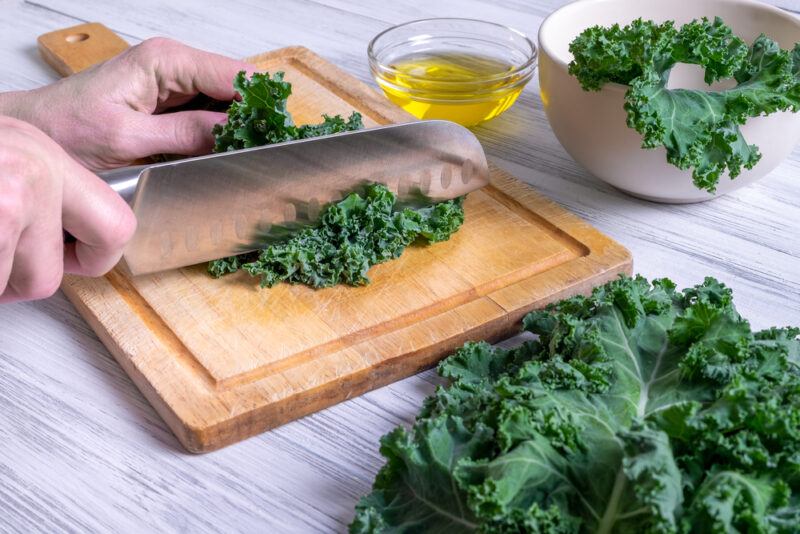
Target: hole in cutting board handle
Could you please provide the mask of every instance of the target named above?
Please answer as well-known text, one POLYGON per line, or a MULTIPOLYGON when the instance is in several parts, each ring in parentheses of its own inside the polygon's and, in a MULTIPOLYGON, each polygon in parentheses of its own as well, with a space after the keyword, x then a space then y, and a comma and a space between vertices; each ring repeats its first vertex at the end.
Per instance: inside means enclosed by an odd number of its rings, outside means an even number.
POLYGON ((81 42, 87 40, 90 36, 85 33, 78 33, 74 34, 71 34, 65 37, 65 40, 70 43, 76 43, 81 42))

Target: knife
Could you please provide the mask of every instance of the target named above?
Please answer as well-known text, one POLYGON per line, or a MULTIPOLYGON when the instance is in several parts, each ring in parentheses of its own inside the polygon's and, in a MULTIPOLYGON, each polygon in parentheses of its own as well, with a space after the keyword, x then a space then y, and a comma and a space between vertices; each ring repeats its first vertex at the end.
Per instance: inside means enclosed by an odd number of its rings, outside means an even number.
POLYGON ((401 202, 419 201, 436 202, 459 197, 486 185, 489 180, 488 166, 481 144, 469 130, 452 122, 433 120, 393 125, 155 164, 121 168, 98 174, 130 204, 138 220, 137 231, 123 252, 123 262, 133 276, 186 266, 254 250, 275 237, 314 223, 325 206, 370 183, 382 183, 395 193, 401 202))

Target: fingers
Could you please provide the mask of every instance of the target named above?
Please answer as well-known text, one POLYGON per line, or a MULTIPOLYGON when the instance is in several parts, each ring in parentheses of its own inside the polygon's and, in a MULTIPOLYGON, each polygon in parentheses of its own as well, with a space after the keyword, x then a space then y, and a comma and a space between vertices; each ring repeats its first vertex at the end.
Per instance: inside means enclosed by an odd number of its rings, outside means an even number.
POLYGON ((30 124, 0 116, 0 243, 0 303, 49 297, 58 289, 64 271, 93 276, 105 273, 119 260, 123 247, 135 231, 135 219, 129 207, 108 185, 74 161, 56 143, 30 124), (64 228, 79 240, 66 248, 63 243, 64 228))
POLYGON ((74 236, 77 241, 64 247, 63 260, 65 272, 91 276, 99 276, 110 270, 120 259, 124 246, 133 235, 136 227, 136 220, 130 208, 121 197, 99 178, 71 160, 71 168, 65 179, 63 186, 62 223, 64 229, 74 236))
POLYGON ((133 120, 136 124, 135 129, 141 133, 141 137, 132 140, 131 149, 134 157, 138 158, 161 153, 187 155, 198 155, 210 153, 214 145, 212 130, 215 124, 225 122, 227 114, 208 111, 183 111, 152 116, 140 114, 133 120))
POLYGON ((19 233, 11 233, 1 237, 2 241, 0 244, 0 302, 2 302, 7 288, 9 279, 13 264, 14 254, 19 238, 19 233))
POLYGON ((171 94, 196 94, 200 92, 218 100, 232 100, 236 94, 232 84, 234 78, 239 71, 252 72, 256 67, 245 62, 193 48, 167 38, 155 38, 147 40, 136 46, 132 53, 140 61, 152 69, 158 82, 160 99, 166 100, 171 94))
MULTIPOLYGON (((175 133, 175 127, 186 127, 187 121, 166 124, 166 131, 156 133, 148 151, 135 146, 140 139, 147 138, 142 129, 135 131, 132 126, 137 116, 161 113, 173 106, 188 102, 200 92, 216 100, 229 101, 236 97, 233 81, 239 71, 252 72, 256 68, 242 61, 195 49, 169 39, 154 37, 101 64, 47 86, 29 92, 15 94, 2 99, 1 107, 12 98, 15 115, 39 128, 63 147, 71 155, 88 168, 106 169, 133 163, 137 157, 165 152, 197 154, 211 147, 210 125, 217 119, 200 117, 193 122, 200 129, 196 134, 175 133)), ((157 121, 146 126, 160 126, 157 121)))
MULTIPOLYGON (((10 200, 9 196, 0 194, 0 302, 2 302, 5 294, 11 272, 14 259, 14 255, 20 236, 21 230, 21 226, 18 213, 19 206, 13 204, 10 200)), ((0 190, 4 189, 1 185, 0 183, 0 190)))
POLYGON ((13 258, 13 269, 10 273, 6 289, 0 297, 0 304, 22 300, 32 300, 50 297, 58 290, 63 274, 62 232, 57 213, 50 217, 43 217, 25 230, 19 238, 13 258))
POLYGON ((61 183, 60 172, 63 151, 41 132, 29 124, 0 117, 0 187, 0 302, 11 302, 16 300, 46 298, 53 294, 58 288, 62 277, 61 183))

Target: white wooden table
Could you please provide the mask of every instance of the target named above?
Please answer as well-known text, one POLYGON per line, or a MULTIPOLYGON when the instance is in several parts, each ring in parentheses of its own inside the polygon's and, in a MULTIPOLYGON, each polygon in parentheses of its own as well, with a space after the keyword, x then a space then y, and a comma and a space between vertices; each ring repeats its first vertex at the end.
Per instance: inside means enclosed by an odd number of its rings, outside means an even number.
MULTIPOLYGON (((171 433, 70 304, 60 294, 46 301, 0 307, 0 531, 30 532, 87 531, 141 532, 150 531, 342 531, 352 518, 355 501, 367 491, 383 460, 378 453, 378 438, 398 424, 408 424, 437 381, 429 371, 214 453, 197 457, 184 453, 171 433)), ((683 287, 713 274, 734 288, 739 309, 757 328, 800 323, 800 150, 769 176, 753 186, 706 204, 679 206, 658 205, 629 198, 591 177, 566 154, 550 131, 539 100, 537 83, 532 82, 514 108, 477 131, 492 160, 623 243, 633 252, 636 271, 649 277, 670 276, 683 287)), ((38 34, 88 21, 101 21, 133 43, 160 34, 237 58, 296 43, 309 47, 368 82, 366 47, 369 37, 393 24, 423 17, 458 16, 506 22, 534 37, 543 18, 564 0, 490 1, 471 0, 366 2, 335 0, 210 2, 138 0, 107 2, 103 0, 0 0, 0 91, 31 88, 54 81, 57 77, 38 57, 34 43, 38 34)), ((800 0, 772 0, 787 9, 800 13, 800 0)))

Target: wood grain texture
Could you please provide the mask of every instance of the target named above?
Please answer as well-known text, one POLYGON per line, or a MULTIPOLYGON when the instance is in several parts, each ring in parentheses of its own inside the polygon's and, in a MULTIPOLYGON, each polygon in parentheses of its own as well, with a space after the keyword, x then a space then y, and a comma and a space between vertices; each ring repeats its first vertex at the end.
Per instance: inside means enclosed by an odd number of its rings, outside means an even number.
MULTIPOLYGON (((261 291, 244 272, 218 280, 209 277, 203 265, 132 278, 117 270, 101 280, 67 276, 62 289, 189 451, 208 452, 428 368, 468 340, 499 339, 515 332, 522 315, 557 298, 582 292, 632 269, 629 252, 500 169, 493 167, 490 186, 469 195, 465 203, 466 223, 451 240, 428 247, 410 247, 400 258, 370 269, 371 284, 356 288, 342 286, 319 290, 285 284, 261 291)), ((249 58, 260 70, 282 71, 293 86, 288 108, 298 124, 317 122, 323 113, 348 115, 354 108, 363 114, 366 126, 407 121, 410 117, 371 89, 304 47, 291 47, 249 58)), ((83 65, 88 55, 70 49, 53 52, 63 65, 83 65)), ((83 26, 62 33, 85 31, 83 26)))
MULTIPOLYGON (((438 381, 429 370, 205 456, 185 455, 168 428, 63 294, 45 301, 0 307, 0 532, 342 532, 352 517, 354 503, 369 487, 383 460, 378 453, 378 438, 398 424, 408 425, 438 381)), ((493 161, 629 248, 636 259, 636 271, 650 277, 669 276, 684 287, 712 274, 733 287, 738 308, 757 328, 800 323, 800 191, 800 149, 764 180, 713 202, 688 206, 663 206, 627 197, 593 178, 567 155, 549 130, 534 79, 511 110, 475 130, 493 161)), ((565 1, 399 0, 381 3, 338 0, 255 2, 248 0, 235 4, 181 0, 165 3, 152 0, 108 2, 100 0, 0 0, 0 90, 30 89, 59 78, 40 58, 33 41, 38 34, 92 20, 101 20, 131 43, 160 34, 237 58, 299 42, 371 85, 365 51, 368 38, 392 24, 428 16, 466 16, 514 25, 533 37, 545 15, 565 1)), ((774 0, 780 6, 800 13, 798 0, 774 0)))

